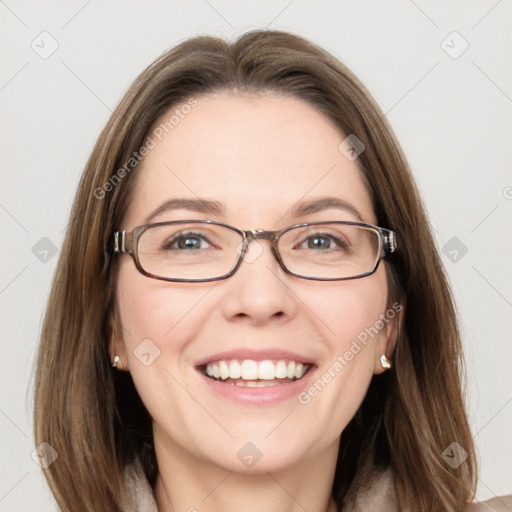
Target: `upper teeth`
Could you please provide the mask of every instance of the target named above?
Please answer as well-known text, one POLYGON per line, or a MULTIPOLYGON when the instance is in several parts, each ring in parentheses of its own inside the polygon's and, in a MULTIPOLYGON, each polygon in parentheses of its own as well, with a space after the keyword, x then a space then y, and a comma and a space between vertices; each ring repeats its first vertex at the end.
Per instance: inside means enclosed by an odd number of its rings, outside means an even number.
POLYGON ((206 374, 211 377, 218 378, 225 380, 229 378, 234 379, 255 380, 259 379, 266 380, 270 380, 282 378, 299 379, 306 373, 308 366, 298 362, 292 361, 287 362, 283 360, 279 360, 275 362, 271 360, 258 361, 247 359, 240 362, 236 360, 227 361, 221 360, 214 363, 209 363, 206 367, 206 374))

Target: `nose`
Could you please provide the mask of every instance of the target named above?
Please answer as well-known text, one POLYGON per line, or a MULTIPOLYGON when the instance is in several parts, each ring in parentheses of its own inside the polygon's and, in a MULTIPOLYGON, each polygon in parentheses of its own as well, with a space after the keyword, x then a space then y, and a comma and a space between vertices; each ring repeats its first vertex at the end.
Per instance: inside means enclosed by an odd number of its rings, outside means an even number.
POLYGON ((254 325, 262 325, 270 321, 284 322, 293 317, 297 308, 294 294, 291 290, 289 280, 294 278, 285 273, 272 253, 270 241, 252 238, 249 242, 243 261, 235 274, 225 281, 226 287, 226 293, 223 302, 223 311, 225 316, 230 319, 242 319, 254 325))

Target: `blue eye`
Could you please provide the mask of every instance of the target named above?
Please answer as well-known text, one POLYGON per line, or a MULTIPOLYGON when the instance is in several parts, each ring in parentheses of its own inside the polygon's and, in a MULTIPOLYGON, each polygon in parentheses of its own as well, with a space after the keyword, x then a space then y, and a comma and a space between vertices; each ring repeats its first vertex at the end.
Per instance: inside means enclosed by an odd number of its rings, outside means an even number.
POLYGON ((344 249, 348 249, 348 244, 340 240, 339 238, 328 235, 318 234, 306 238, 304 242, 300 246, 300 248, 326 250, 340 248, 344 249), (303 247, 305 243, 308 246, 303 247))
POLYGON ((309 237, 307 240, 309 249, 319 248, 320 249, 326 249, 331 248, 332 239, 331 237, 319 236, 315 236, 313 237, 309 237))
POLYGON ((169 241, 163 244, 163 250, 195 250, 208 248, 201 243, 203 242, 210 245, 206 237, 198 233, 188 232, 180 233, 169 241))

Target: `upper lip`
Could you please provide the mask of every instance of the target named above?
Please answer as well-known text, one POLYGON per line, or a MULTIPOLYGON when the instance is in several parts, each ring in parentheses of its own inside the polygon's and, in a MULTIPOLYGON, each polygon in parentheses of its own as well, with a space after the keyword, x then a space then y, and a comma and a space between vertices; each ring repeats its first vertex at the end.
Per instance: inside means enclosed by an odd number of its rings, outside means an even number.
POLYGON ((310 358, 291 351, 280 349, 269 349, 259 350, 244 348, 240 349, 234 349, 217 353, 204 357, 197 361, 196 366, 200 367, 219 360, 232 360, 230 359, 245 360, 249 359, 257 361, 270 360, 291 360, 305 364, 314 365, 314 361, 310 358))

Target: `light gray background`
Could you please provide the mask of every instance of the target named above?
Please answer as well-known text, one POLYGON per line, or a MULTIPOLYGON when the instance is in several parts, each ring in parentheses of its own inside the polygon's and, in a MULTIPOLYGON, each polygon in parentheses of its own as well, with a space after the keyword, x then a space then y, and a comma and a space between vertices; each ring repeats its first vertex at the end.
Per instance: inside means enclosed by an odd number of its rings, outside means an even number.
POLYGON ((233 37, 248 29, 266 27, 293 31, 309 38, 333 53, 358 75, 378 101, 396 131, 422 191, 440 249, 454 237, 443 256, 459 306, 468 364, 468 411, 481 461, 478 499, 512 492, 512 381, 511 362, 512 262, 511 88, 511 0, 456 1, 325 1, 287 0, 239 2, 222 0, 160 1, 0 1, 2 47, 0 87, 2 140, 0 209, 2 270, 0 280, 1 322, 0 453, 0 511, 55 510, 38 465, 32 459, 32 366, 46 298, 57 259, 48 249, 48 239, 59 250, 78 179, 95 140, 117 102, 138 73, 165 49, 194 34, 205 33, 233 37), (56 51, 48 57, 53 41, 59 43, 56 51))

